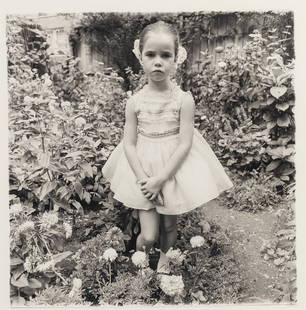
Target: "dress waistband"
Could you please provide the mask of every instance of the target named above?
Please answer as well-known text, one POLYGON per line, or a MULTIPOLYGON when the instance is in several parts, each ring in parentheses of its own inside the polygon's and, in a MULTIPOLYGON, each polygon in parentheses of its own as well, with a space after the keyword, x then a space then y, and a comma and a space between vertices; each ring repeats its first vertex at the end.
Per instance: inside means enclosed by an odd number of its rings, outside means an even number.
POLYGON ((139 128, 138 129, 138 133, 143 136, 150 138, 159 138, 168 137, 170 136, 179 134, 179 127, 162 132, 151 132, 149 133, 144 131, 143 129, 139 128))

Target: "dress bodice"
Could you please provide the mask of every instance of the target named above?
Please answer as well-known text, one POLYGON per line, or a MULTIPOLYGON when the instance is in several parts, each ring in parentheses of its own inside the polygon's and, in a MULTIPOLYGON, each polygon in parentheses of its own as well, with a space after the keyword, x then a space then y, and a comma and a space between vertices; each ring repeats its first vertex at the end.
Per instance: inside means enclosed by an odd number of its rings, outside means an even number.
POLYGON ((134 104, 134 109, 136 113, 138 122, 137 127, 137 131, 138 133, 148 137, 161 137, 178 134, 180 125, 180 111, 183 91, 176 85, 172 86, 170 94, 156 98, 158 97, 152 97, 148 91, 147 86, 146 86, 133 96, 134 104))

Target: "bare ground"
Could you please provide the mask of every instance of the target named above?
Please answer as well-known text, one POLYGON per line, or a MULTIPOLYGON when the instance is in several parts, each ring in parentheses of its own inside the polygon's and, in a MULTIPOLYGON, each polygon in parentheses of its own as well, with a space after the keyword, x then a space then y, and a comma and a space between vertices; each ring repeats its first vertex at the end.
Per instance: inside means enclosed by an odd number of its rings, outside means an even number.
POLYGON ((250 213, 228 208, 219 204, 217 200, 213 200, 205 206, 204 213, 208 220, 213 220, 229 233, 232 241, 233 250, 235 258, 240 266, 240 270, 247 281, 248 285, 245 296, 242 301, 250 303, 252 302, 267 303, 275 302, 279 294, 276 284, 281 282, 285 276, 278 267, 274 265, 272 261, 265 261, 260 252, 264 240, 269 240, 274 237, 273 230, 276 224, 276 215, 274 211, 262 212, 255 214, 250 213))

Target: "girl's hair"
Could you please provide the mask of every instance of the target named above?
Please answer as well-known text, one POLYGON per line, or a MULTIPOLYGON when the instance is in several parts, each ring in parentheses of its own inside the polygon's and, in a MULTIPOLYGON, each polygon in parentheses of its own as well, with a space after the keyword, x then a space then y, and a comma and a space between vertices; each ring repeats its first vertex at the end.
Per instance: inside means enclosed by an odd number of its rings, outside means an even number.
POLYGON ((145 27, 140 34, 139 41, 139 45, 140 53, 142 53, 146 37, 150 32, 160 32, 164 31, 169 33, 169 34, 173 36, 175 45, 175 56, 177 56, 179 43, 179 36, 177 31, 175 27, 174 26, 163 21, 159 21, 152 24, 150 24, 145 27))

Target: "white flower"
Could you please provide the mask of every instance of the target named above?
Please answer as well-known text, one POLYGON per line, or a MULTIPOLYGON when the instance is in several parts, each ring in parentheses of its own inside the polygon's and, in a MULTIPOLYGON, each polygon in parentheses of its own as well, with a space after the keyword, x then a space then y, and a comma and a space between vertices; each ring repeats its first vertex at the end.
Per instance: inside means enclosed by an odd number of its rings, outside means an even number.
POLYGON ((48 261, 44 263, 40 264, 36 267, 36 271, 43 272, 48 270, 54 267, 54 265, 55 265, 53 260, 49 260, 51 261, 48 261))
POLYGON ((73 285, 73 286, 69 294, 70 299, 71 298, 80 294, 80 292, 82 285, 82 280, 77 278, 74 278, 72 283, 73 285))
POLYGON ((185 255, 183 255, 180 249, 175 249, 170 248, 167 252, 165 256, 175 264, 181 264, 185 258, 185 255))
POLYGON ((132 92, 131 91, 127 91, 127 95, 129 99, 132 95, 132 92))
POLYGON ((225 68, 227 65, 225 62, 221 61, 219 63, 218 61, 218 66, 221 68, 225 68))
POLYGON ((20 225, 17 231, 19 233, 24 233, 26 231, 30 230, 34 230, 35 226, 34 222, 32 221, 26 221, 26 222, 20 225))
POLYGON ((75 124, 77 127, 81 127, 85 125, 86 124, 86 120, 82 117, 79 117, 75 119, 75 124))
POLYGON ((81 290, 82 284, 82 280, 77 278, 74 278, 72 284, 73 282, 73 289, 79 290, 80 288, 81 290))
POLYGON ((71 103, 69 101, 65 101, 61 103, 62 110, 65 110, 63 111, 68 112, 71 108, 71 103))
POLYGON ((205 243, 205 239, 201 236, 195 236, 190 239, 190 243, 192 247, 192 248, 199 247, 203 246, 205 243))
POLYGON ((142 268, 148 267, 148 261, 146 253, 142 251, 138 251, 134 253, 131 258, 132 261, 135 266, 142 268))
POLYGON ((27 257, 23 265, 25 270, 25 271, 30 272, 32 271, 32 264, 29 258, 30 257, 27 257))
POLYGON ((184 288, 184 283, 182 277, 183 276, 179 276, 171 275, 173 276, 166 275, 162 275, 161 278, 160 288, 161 288, 163 292, 169 296, 178 296, 182 295, 184 288))
POLYGON ((103 254, 103 258, 107 261, 113 262, 111 261, 114 261, 118 256, 118 255, 115 249, 111 248, 110 248, 106 250, 105 250, 103 254))
POLYGON ((51 212, 44 212, 41 219, 41 226, 45 228, 49 228, 56 224, 58 221, 58 217, 57 213, 51 212))
POLYGON ((23 209, 21 204, 19 203, 11 205, 9 209, 10 213, 17 214, 21 212, 22 210, 23 209))
POLYGON ((18 82, 17 81, 15 78, 11 77, 10 77, 8 81, 9 81, 10 84, 14 84, 18 82))
POLYGON ((63 226, 65 231, 66 237, 66 239, 70 238, 72 234, 72 228, 70 224, 65 222, 64 221, 63 226))
POLYGON ((178 66, 179 65, 182 64, 187 58, 187 52, 185 48, 181 45, 178 48, 178 53, 176 62, 178 66))
POLYGON ((27 96, 25 96, 24 99, 24 103, 28 103, 32 102, 33 99, 31 97, 27 96))
POLYGON ((52 81, 48 78, 46 80, 45 78, 44 84, 47 86, 51 86, 52 85, 52 81))

